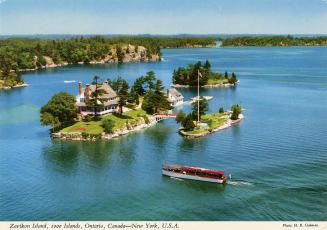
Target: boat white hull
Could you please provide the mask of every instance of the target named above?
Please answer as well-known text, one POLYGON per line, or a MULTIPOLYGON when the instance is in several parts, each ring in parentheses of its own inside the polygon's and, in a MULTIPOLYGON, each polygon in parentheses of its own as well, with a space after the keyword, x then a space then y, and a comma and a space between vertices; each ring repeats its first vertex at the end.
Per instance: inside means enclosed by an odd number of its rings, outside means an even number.
POLYGON ((220 179, 209 178, 197 176, 194 176, 181 173, 177 173, 170 171, 162 170, 162 174, 168 176, 178 178, 193 180, 209 182, 216 183, 224 183, 224 180, 220 179))

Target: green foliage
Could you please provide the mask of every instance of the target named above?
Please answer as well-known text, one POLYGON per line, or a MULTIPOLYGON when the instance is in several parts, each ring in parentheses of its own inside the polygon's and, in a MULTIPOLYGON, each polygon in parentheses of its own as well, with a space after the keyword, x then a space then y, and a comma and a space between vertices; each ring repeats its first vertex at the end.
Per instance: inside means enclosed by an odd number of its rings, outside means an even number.
POLYGON ((150 122, 149 118, 145 115, 142 116, 146 124, 149 124, 150 122))
POLYGON ((42 125, 52 125, 53 128, 64 127, 71 125, 76 117, 77 114, 75 104, 75 97, 65 92, 61 92, 56 94, 50 99, 48 103, 41 108, 41 118, 40 120, 42 125))
POLYGON ((193 119, 198 119, 198 104, 199 104, 199 118, 200 120, 202 115, 204 115, 208 111, 209 107, 208 103, 206 99, 202 97, 200 97, 199 103, 198 102, 198 101, 193 102, 192 105, 192 111, 191 113, 193 117, 193 119))
POLYGON ((186 115, 181 109, 177 114, 175 119, 177 123, 180 123, 185 119, 186 115))
POLYGON ((117 58, 119 63, 122 63, 124 58, 124 53, 121 47, 117 45, 116 48, 116 52, 117 58))
POLYGON ((152 114, 156 113, 160 111, 166 111, 172 109, 172 108, 168 99, 164 93, 162 92, 163 88, 162 83, 159 79, 154 84, 153 86, 154 90, 150 90, 145 94, 142 105, 142 109, 146 111, 148 114, 152 114))
POLYGON ((221 114, 225 112, 223 107, 220 107, 219 110, 220 115, 221 114))
POLYGON ((304 46, 323 45, 327 45, 327 38, 326 36, 314 37, 303 37, 283 36, 244 36, 240 37, 231 37, 222 39, 222 46, 304 46))
POLYGON ((102 124, 103 127, 105 132, 107 133, 111 133, 109 134, 113 133, 114 130, 113 129, 115 126, 115 124, 113 120, 107 119, 103 119, 102 124))
POLYGON ((242 111, 242 107, 240 105, 236 104, 232 106, 231 109, 232 113, 231 118, 232 120, 236 120, 239 119, 239 113, 240 115, 242 111))
POLYGON ((118 102, 120 114, 121 113, 123 112, 123 106, 125 106, 126 105, 128 100, 131 102, 137 101, 136 100, 135 95, 130 95, 128 91, 129 90, 129 86, 126 80, 125 80, 120 77, 119 77, 114 80, 110 81, 109 79, 110 85, 114 91, 116 91, 119 98, 119 102, 118 102))
MULTIPOLYGON (((119 62, 123 60, 125 53, 122 47, 126 47, 129 44, 136 46, 136 52, 138 52, 138 46, 144 46, 147 50, 147 55, 150 56, 154 54, 160 55, 160 48, 168 47, 175 48, 199 45, 206 46, 215 44, 215 38, 182 38, 146 37, 135 37, 131 36, 111 37, 94 36, 89 38, 79 37, 81 38, 59 39, 54 40, 46 39, 16 38, 0 39, 0 48, 6 47, 9 48, 14 55, 13 62, 17 65, 19 69, 31 69, 42 65, 43 67, 46 63, 43 56, 50 56, 56 64, 60 64, 62 62, 74 63, 81 62, 88 62, 92 60, 99 60, 115 51, 119 62), (34 61, 34 56, 37 56, 37 62, 34 61)), ((125 52, 131 52, 128 48, 125 52)))
POLYGON ((187 67, 180 67, 176 70, 174 70, 172 78, 173 83, 176 84, 184 85, 197 86, 198 84, 198 73, 200 73, 199 83, 201 87, 202 86, 205 85, 211 82, 223 81, 224 77, 221 73, 212 72, 211 69, 211 65, 207 59, 206 61, 203 65, 200 61, 194 64, 187 67))
POLYGON ((238 80, 237 79, 236 75, 233 71, 231 78, 228 79, 228 82, 231 84, 236 84, 238 80))
POLYGON ((190 131, 194 129, 195 127, 195 125, 193 121, 192 114, 188 114, 182 121, 181 123, 185 131, 190 131))
POLYGON ((91 108, 93 108, 95 117, 96 119, 98 114, 97 112, 104 107, 103 104, 104 100, 101 96, 104 94, 104 91, 98 87, 99 83, 100 76, 94 76, 92 84, 95 85, 95 90, 91 93, 91 97, 86 101, 86 105, 91 108))

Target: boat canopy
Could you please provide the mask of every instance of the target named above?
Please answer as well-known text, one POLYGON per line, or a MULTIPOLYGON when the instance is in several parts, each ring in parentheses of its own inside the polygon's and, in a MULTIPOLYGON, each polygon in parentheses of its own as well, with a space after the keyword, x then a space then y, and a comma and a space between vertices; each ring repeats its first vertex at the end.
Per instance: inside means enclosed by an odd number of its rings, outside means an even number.
POLYGON ((169 168, 182 170, 189 171, 200 172, 213 174, 220 175, 224 175, 224 172, 223 171, 213 170, 201 168, 185 166, 176 165, 168 164, 163 164, 164 167, 169 167, 169 168))

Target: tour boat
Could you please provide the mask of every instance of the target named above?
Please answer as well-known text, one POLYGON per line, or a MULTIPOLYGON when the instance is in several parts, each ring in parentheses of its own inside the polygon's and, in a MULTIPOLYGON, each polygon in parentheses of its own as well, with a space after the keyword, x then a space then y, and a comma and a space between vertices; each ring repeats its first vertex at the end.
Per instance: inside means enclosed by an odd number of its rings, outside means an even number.
POLYGON ((207 169, 202 168, 185 166, 168 164, 163 164, 162 170, 162 174, 168 176, 178 178, 194 180, 209 182, 218 183, 226 183, 226 178, 223 171, 219 171, 215 170, 207 169))

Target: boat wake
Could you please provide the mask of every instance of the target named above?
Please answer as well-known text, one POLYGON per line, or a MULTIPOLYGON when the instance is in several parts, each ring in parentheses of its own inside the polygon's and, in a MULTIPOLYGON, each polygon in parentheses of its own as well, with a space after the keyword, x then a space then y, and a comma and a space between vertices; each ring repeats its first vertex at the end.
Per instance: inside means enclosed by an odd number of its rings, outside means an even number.
POLYGON ((65 80, 64 83, 73 83, 77 81, 74 80, 65 80))
POLYGON ((229 180, 228 179, 227 184, 233 185, 248 186, 252 186, 253 184, 253 183, 245 181, 239 180, 229 180))
POLYGON ((173 177, 169 177, 172 179, 174 179, 180 181, 184 181, 184 180, 179 178, 173 177))

